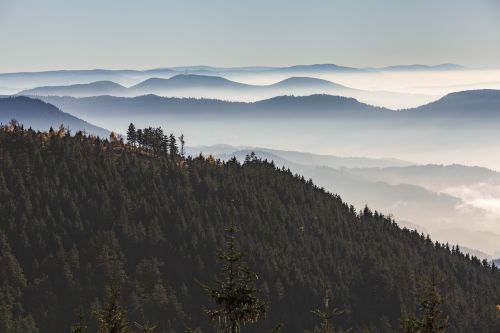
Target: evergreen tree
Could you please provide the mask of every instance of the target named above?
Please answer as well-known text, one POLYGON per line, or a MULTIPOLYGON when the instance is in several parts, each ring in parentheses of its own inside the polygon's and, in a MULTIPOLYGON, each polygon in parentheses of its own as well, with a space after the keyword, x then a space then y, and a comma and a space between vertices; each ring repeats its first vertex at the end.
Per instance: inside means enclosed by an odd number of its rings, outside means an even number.
POLYGON ((207 310, 206 312, 210 320, 218 322, 221 330, 220 332, 227 333, 237 333, 241 332, 241 326, 250 323, 256 323, 260 318, 266 314, 267 308, 267 304, 256 297, 256 290, 252 282, 256 274, 249 269, 246 265, 242 263, 243 254, 236 248, 235 239, 236 228, 233 223, 226 230, 227 236, 225 248, 218 251, 218 257, 224 264, 223 272, 224 276, 222 280, 217 281, 217 288, 212 288, 204 284, 203 287, 216 304, 215 310, 207 310))
POLYGON ((179 155, 179 152, 175 136, 172 134, 170 134, 169 139, 169 148, 170 156, 173 158, 179 155))
POLYGON ((448 326, 448 319, 443 317, 443 313, 441 307, 444 301, 443 297, 440 294, 437 287, 436 274, 433 272, 428 283, 428 288, 423 297, 420 303, 420 310, 422 318, 420 320, 415 316, 407 317, 403 322, 403 327, 405 332, 410 333, 438 333, 447 332, 448 326))
POLYGON ((334 316, 339 315, 344 312, 336 308, 331 308, 330 301, 330 295, 328 290, 325 295, 324 302, 324 310, 319 309, 315 309, 310 311, 319 318, 320 322, 320 326, 313 331, 316 333, 334 333, 335 331, 333 325, 332 320, 334 316))
POLYGON ((138 129, 136 133, 136 138, 139 148, 143 148, 144 144, 144 138, 143 131, 142 129, 138 129))
POLYGON ((184 136, 182 133, 179 137, 180 147, 180 156, 184 158, 185 156, 185 141, 184 136))
POLYGON ((127 141, 134 147, 135 147, 137 140, 137 133, 135 127, 133 123, 130 123, 130 124, 127 131, 127 141))
POLYGON ((113 282, 110 288, 108 301, 107 302, 102 309, 96 311, 96 315, 99 329, 98 330, 99 333, 129 333, 128 322, 126 315, 126 310, 121 306, 120 301, 120 289, 117 282, 113 282))

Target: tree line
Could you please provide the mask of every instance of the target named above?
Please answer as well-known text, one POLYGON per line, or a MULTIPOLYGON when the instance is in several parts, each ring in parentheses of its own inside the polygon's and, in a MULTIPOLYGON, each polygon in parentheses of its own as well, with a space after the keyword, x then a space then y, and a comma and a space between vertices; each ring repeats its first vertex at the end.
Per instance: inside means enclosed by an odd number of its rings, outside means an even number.
POLYGON ((168 135, 164 133, 161 127, 152 128, 151 126, 143 129, 136 129, 134 124, 131 122, 127 130, 127 141, 133 148, 137 148, 143 150, 147 150, 158 156, 160 154, 169 155, 172 157, 178 157, 176 156, 184 157, 185 153, 185 146, 184 135, 182 134, 178 137, 179 145, 176 138, 172 132, 168 135))

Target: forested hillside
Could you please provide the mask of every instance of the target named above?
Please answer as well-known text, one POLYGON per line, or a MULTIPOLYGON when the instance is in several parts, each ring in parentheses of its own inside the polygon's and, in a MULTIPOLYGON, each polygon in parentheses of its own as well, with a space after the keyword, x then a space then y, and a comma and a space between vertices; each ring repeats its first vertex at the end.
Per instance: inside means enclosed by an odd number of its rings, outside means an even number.
POLYGON ((123 304, 127 309, 130 322, 159 322, 155 332, 183 332, 189 328, 205 333, 214 331, 203 310, 212 307, 211 301, 198 282, 212 284, 221 268, 215 257, 216 249, 224 244, 224 227, 234 223, 238 230, 237 242, 245 250, 247 264, 257 275, 256 285, 261 298, 269 300, 269 314, 257 324, 244 327, 243 332, 267 332, 279 322, 284 322, 283 332, 297 333, 314 327, 318 322, 310 310, 321 306, 326 291, 331 290, 333 306, 345 311, 334 319, 335 327, 354 331, 385 332, 400 331, 400 318, 418 312, 418 304, 426 286, 426 278, 434 274, 439 278, 438 289, 444 297, 442 308, 449 321, 449 332, 500 332, 500 320, 496 306, 500 301, 500 270, 464 255, 457 248, 435 243, 425 236, 400 228, 389 218, 368 209, 358 213, 339 198, 286 170, 278 170, 273 164, 249 157, 243 165, 234 160, 223 163, 208 157, 184 158, 173 137, 155 144, 142 140, 140 148, 125 145, 118 140, 108 141, 64 132, 36 133, 17 126, 0 127, 0 332, 68 332, 81 311, 90 332, 96 332, 96 324, 92 311, 105 302, 106 289, 116 276, 120 277, 123 304))

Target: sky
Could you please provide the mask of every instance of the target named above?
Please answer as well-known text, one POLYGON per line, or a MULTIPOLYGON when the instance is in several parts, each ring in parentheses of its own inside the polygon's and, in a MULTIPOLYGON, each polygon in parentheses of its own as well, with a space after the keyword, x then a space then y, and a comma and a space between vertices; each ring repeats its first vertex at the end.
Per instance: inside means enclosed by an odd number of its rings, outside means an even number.
POLYGON ((425 64, 456 63, 473 67, 500 67, 500 1, 496 0, 341 0, 258 0, 246 1, 222 0, 0 0, 0 72, 32 71, 61 69, 120 68, 141 69, 189 65, 244 66, 256 65, 283 66, 298 64, 329 63, 358 67, 421 63, 425 64))

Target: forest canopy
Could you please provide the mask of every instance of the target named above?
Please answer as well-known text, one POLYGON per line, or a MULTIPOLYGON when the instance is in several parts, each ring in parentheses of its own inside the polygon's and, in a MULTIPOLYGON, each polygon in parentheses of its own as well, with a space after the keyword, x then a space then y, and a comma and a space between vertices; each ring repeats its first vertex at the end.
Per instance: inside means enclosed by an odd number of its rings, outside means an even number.
POLYGON ((276 168, 273 163, 250 156, 242 163, 233 159, 225 163, 210 156, 184 157, 179 143, 185 141, 152 128, 141 130, 141 142, 125 142, 116 135, 108 140, 60 129, 37 132, 14 123, 0 128, 0 332, 68 332, 80 316, 93 333, 98 328, 92 311, 103 308, 112 281, 118 280, 121 287, 120 300, 130 321, 157 323, 155 332, 215 331, 204 310, 211 308, 211 301, 198 282, 216 282, 221 268, 215 254, 225 241, 225 229, 233 222, 238 229, 237 241, 245 256, 245 263, 257 276, 255 283, 260 298, 270 302, 266 319, 245 328, 244 332, 268 332, 279 322, 284 322, 283 332, 302 332, 315 326, 317 321, 311 310, 321 305, 327 290, 331 293, 330 306, 342 310, 342 315, 335 317, 335 327, 354 331, 389 332, 401 330, 401 319, 419 312, 419 302, 425 291, 425 278, 433 273, 440 277, 438 287, 444 300, 441 307, 451 332, 500 332, 500 320, 496 306, 500 301, 500 272, 496 267, 461 252, 459 247, 434 242, 427 236, 399 227, 393 219, 368 208, 358 211, 330 193, 288 170, 276 168))

